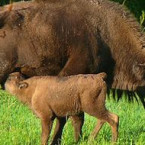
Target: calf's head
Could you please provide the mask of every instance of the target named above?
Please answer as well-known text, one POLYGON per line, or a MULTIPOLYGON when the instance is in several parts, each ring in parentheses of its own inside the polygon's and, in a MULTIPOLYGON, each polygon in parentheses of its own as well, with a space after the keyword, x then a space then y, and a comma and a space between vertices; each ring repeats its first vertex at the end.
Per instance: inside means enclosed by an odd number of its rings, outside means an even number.
POLYGON ((5 86, 5 90, 12 94, 12 95, 16 95, 21 89, 29 87, 27 86, 29 85, 25 82, 23 82, 24 78, 19 72, 15 72, 15 73, 10 74, 7 80, 6 81, 5 86))

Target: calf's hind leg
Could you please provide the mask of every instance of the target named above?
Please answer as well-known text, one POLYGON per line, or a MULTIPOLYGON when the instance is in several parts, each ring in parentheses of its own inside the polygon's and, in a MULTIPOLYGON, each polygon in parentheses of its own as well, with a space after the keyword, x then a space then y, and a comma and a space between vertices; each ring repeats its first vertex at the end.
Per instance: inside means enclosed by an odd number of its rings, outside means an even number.
POLYGON ((99 127, 101 130, 102 125, 106 122, 108 122, 111 127, 112 131, 112 141, 115 142, 117 141, 118 134, 118 130, 119 118, 117 115, 108 111, 105 106, 106 95, 107 89, 106 85, 104 83, 104 85, 100 93, 96 99, 95 105, 96 107, 96 117, 101 121, 97 122, 100 124, 97 124, 96 129, 96 135, 99 131, 99 127))
POLYGON ((112 129, 112 141, 115 142, 117 141, 118 133, 118 129, 119 117, 116 115, 108 111, 105 106, 106 94, 107 89, 105 83, 104 85, 100 91, 98 91, 94 97, 92 96, 87 95, 87 104, 84 105, 85 109, 84 111, 89 114, 99 119, 97 124, 92 134, 93 138, 96 137, 101 128, 105 122, 108 122, 112 129))
POLYGON ((99 132, 105 122, 108 122, 111 127, 112 131, 112 142, 116 142, 117 140, 118 135, 118 131, 119 117, 116 115, 112 113, 108 112, 108 113, 104 113, 106 114, 105 117, 103 112, 103 116, 101 118, 100 116, 98 117, 98 115, 96 115, 97 118, 99 118, 97 124, 94 130, 91 135, 91 137, 95 138, 99 132))
POLYGON ((90 134, 91 138, 94 138, 92 139, 96 138, 97 135, 100 130, 105 122, 106 121, 100 120, 98 118, 97 123, 97 124, 95 128, 91 134, 91 136, 90 134))
POLYGON ((118 129, 119 121, 119 117, 117 115, 110 112, 108 112, 108 117, 107 121, 110 125, 112 129, 112 141, 115 142, 117 141, 118 135, 118 129))

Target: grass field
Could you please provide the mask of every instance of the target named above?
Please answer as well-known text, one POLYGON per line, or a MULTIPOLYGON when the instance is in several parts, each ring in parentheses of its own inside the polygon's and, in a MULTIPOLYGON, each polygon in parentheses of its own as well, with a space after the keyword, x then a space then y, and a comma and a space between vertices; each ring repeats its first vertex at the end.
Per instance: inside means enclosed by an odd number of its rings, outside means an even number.
MULTIPOLYGON (((23 105, 13 97, 9 95, 3 91, 0 91, 0 145, 36 145, 40 144, 40 137, 41 131, 40 120, 36 118, 33 114, 27 107, 23 105)), ((106 104, 107 108, 111 111, 119 115, 120 116, 119 137, 117 144, 122 145, 145 145, 145 111, 142 106, 137 104, 136 102, 134 103, 127 103, 125 99, 120 100, 118 103, 112 100, 107 99, 106 104)), ((111 132, 110 128, 108 124, 105 125, 98 136, 94 141, 89 140, 89 135, 90 133, 93 129, 96 123, 96 119, 87 115, 85 115, 85 123, 83 129, 83 136, 79 142, 78 145, 107 145, 111 144, 110 142, 111 136, 111 132)), ((64 129, 64 130, 62 142, 63 145, 72 145, 77 144, 74 142, 73 129, 70 119, 64 129)))
MULTIPOLYGON (((9 95, 3 91, 0 91, 0 145, 40 145, 40 137, 41 131, 40 120, 36 118, 28 108, 20 103, 13 97, 9 95)), ((137 102, 131 103, 127 103, 125 99, 120 100, 118 103, 112 100, 107 99, 106 104, 107 108, 111 111, 119 115, 120 116, 119 137, 117 144, 120 145, 145 145, 145 111, 142 106, 137 104, 137 102)), ((85 123, 83 129, 83 136, 77 145, 107 145, 111 144, 110 142, 111 138, 111 134, 110 127, 106 124, 101 131, 98 137, 93 141, 89 140, 89 134, 93 129, 96 123, 96 119, 85 114, 85 123)), ((133 12, 143 26, 145 26, 145 4, 144 0, 126 0, 125 5, 133 12)), ((74 142, 73 129, 70 119, 65 127, 62 140, 62 145, 72 145, 77 144, 74 142)), ((0 5, 7 4, 9 0, 0 1, 0 5)), ((122 4, 124 0, 113 0, 121 3, 122 4)))

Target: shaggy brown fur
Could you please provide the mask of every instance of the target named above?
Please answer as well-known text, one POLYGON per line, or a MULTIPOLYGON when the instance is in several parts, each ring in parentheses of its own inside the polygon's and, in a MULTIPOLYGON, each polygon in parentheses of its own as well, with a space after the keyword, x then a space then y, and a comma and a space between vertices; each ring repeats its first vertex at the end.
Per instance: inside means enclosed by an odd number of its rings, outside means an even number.
MULTIPOLYGON (((109 123, 112 129, 113 134, 112 139, 113 142, 117 140, 118 132, 118 124, 119 120, 118 116, 108 111, 105 106, 105 101, 107 89, 104 79, 107 75, 105 73, 101 73, 96 75, 76 75, 68 77, 49 77, 51 76, 43 77, 33 77, 29 79, 22 81, 22 76, 18 73, 12 73, 9 77, 5 84, 5 89, 12 94, 17 96, 19 100, 28 105, 35 113, 41 120, 42 124, 42 144, 44 145, 48 144, 48 140, 51 130, 54 118, 57 118, 58 120, 63 117, 74 116, 78 116, 80 113, 85 112, 97 118, 98 118, 98 122, 92 134, 93 137, 95 137, 105 122, 109 123)), ((57 132, 53 133, 57 135, 57 132)))
MULTIPOLYGON (((9 73, 19 70, 28 77, 36 75, 57 75, 61 76, 72 75, 82 73, 92 73, 107 72, 107 84, 109 88, 133 91, 137 91, 141 100, 145 107, 145 63, 145 36, 142 32, 139 25, 130 13, 121 6, 107 0, 64 0, 55 2, 49 1, 47 3, 27 2, 13 4, 13 9, 6 16, 4 11, 0 12, 0 82, 3 83, 9 73)), ((81 132, 81 128, 83 123, 83 118, 77 118, 79 119, 74 118, 74 125, 79 124, 79 127, 75 127, 76 132, 81 132)), ((129 95, 133 95, 129 91, 129 95)), ((62 128, 60 127, 60 133, 62 128)))

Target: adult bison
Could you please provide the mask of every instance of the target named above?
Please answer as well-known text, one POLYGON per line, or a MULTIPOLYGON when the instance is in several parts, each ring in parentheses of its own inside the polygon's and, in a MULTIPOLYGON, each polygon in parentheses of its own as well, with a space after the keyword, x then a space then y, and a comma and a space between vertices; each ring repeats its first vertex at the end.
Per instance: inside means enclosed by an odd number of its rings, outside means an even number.
MULTIPOLYGON (((142 102, 145 108, 145 99, 144 95, 145 79, 145 36, 142 32, 139 25, 130 13, 117 4, 106 0, 50 0, 43 2, 37 0, 37 2, 19 2, 13 4, 13 9, 5 7, 1 8, 0 13, 0 82, 3 83, 9 73, 19 70, 28 77, 36 75, 56 75, 63 76, 84 73, 93 73, 106 72, 108 76, 107 80, 108 88, 131 91, 137 91, 142 102)), ((75 133, 76 139, 78 139, 81 129, 83 121, 81 113, 80 118, 76 117, 73 118, 76 134, 75 133)), ((62 128, 65 123, 64 118, 60 118, 57 123, 56 130, 59 130, 59 134, 54 134, 54 143, 61 136, 62 128)))

